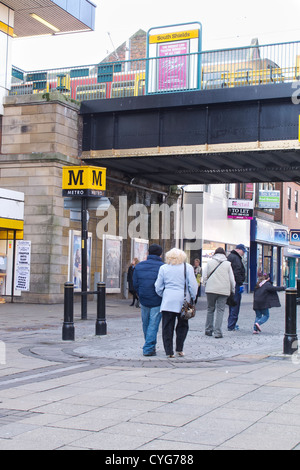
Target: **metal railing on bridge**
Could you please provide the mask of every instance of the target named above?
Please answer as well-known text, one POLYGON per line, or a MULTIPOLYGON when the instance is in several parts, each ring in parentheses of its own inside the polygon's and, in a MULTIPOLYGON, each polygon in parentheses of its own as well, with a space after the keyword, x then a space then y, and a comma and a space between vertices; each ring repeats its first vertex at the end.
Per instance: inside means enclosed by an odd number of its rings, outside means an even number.
POLYGON ((74 100, 79 101, 137 96, 148 94, 153 94, 225 88, 284 83, 300 80, 300 42, 294 42, 264 45, 257 44, 245 47, 208 51, 204 52, 127 61, 107 62, 91 65, 32 71, 26 72, 16 67, 12 67, 12 82, 10 95, 21 95, 52 92, 56 91, 74 100))

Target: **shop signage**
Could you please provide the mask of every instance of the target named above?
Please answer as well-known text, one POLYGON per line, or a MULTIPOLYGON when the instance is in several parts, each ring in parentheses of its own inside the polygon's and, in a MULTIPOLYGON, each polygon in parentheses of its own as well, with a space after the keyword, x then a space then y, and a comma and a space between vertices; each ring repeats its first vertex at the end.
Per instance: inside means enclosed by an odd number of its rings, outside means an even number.
POLYGON ((284 247, 284 256, 288 257, 299 258, 300 258, 300 249, 297 248, 292 246, 287 246, 289 247, 284 247))
POLYGON ((229 199, 228 202, 228 218, 232 219, 251 220, 253 219, 253 213, 254 205, 253 201, 249 200, 235 199, 229 199))
POLYGON ((63 167, 62 190, 62 195, 66 197, 100 197, 105 196, 106 184, 106 168, 88 166, 84 167, 77 166, 77 167, 63 167))
POLYGON ((280 207, 280 191, 274 191, 260 190, 259 193, 259 208, 266 209, 279 209, 280 207))
POLYGON ((290 232, 290 241, 293 242, 300 242, 300 230, 298 229, 291 229, 290 232))
POLYGON ((259 219, 255 219, 254 227, 256 231, 252 232, 251 239, 253 241, 266 242, 280 246, 289 245, 289 231, 288 227, 280 224, 276 224, 265 220, 259 219))
POLYGON ((16 270, 15 287, 16 290, 25 291, 29 291, 30 287, 30 274, 31 252, 31 241, 18 241, 17 244, 16 270))

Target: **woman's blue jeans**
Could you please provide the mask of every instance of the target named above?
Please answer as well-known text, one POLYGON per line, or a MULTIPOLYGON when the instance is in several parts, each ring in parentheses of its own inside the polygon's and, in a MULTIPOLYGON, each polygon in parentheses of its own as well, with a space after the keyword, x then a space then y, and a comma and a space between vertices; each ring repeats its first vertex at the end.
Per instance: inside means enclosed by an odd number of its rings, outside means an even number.
MULTIPOLYGON (((268 321, 270 316, 269 309, 264 309, 260 310, 255 310, 256 316, 255 323, 256 323, 260 326, 267 322, 268 321)), ((257 328, 254 324, 254 330, 257 331, 257 328)))
POLYGON ((145 343, 143 347, 143 354, 147 355, 155 353, 157 340, 157 335, 162 315, 160 311, 161 307, 160 306, 151 308, 141 305, 141 311, 143 328, 145 343))

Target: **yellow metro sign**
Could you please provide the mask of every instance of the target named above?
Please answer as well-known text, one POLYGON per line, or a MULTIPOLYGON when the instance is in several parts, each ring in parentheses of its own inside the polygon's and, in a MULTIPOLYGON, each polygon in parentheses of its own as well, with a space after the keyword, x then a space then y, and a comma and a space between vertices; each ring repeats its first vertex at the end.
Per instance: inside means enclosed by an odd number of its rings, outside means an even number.
POLYGON ((66 197, 82 197, 89 196, 100 197, 105 195, 106 185, 106 168, 89 166, 85 167, 75 166, 70 166, 66 167, 63 167, 62 190, 62 195, 66 197))

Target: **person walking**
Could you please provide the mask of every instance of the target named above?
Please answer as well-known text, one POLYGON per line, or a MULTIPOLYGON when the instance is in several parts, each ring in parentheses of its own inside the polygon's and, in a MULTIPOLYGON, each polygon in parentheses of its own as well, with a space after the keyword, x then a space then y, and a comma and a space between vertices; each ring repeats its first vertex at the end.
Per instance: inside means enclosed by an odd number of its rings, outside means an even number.
POLYGON ((246 273, 245 268, 243 262, 243 257, 247 250, 244 244, 238 244, 234 250, 232 250, 227 259, 231 262, 232 268, 236 283, 234 299, 236 304, 234 307, 230 306, 229 308, 228 327, 228 331, 234 331, 239 329, 237 323, 239 315, 244 282, 246 277, 246 273))
POLYGON ((134 288, 133 283, 133 276, 135 268, 138 264, 139 262, 138 258, 133 258, 131 264, 128 269, 127 275, 128 289, 130 293, 131 293, 133 297, 132 302, 130 305, 130 306, 134 306, 136 301, 136 306, 138 309, 139 305, 139 301, 137 293, 134 288))
POLYGON ((164 264, 161 258, 162 252, 161 246, 153 243, 149 248, 149 253, 146 261, 142 261, 135 267, 133 275, 133 286, 139 298, 141 310, 143 331, 145 340, 143 348, 143 356, 156 356, 156 351, 157 335, 161 319, 161 309, 160 309, 162 298, 158 295, 156 293, 154 285, 157 278, 160 267, 164 264))
POLYGON ((202 268, 200 265, 200 259, 196 258, 194 261, 194 273, 198 284, 198 288, 197 297, 195 303, 197 303, 198 297, 201 297, 201 286, 202 272, 202 268))
POLYGON ((276 287, 270 282, 270 278, 268 274, 264 273, 258 273, 258 281, 254 291, 253 304, 253 308, 256 314, 254 326, 253 334, 258 334, 262 331, 261 326, 267 322, 270 318, 270 314, 269 309, 275 307, 279 307, 281 306, 277 291, 284 291, 286 287, 276 287))
POLYGON ((207 316, 205 330, 205 335, 210 336, 214 334, 215 338, 223 338, 222 327, 223 320, 227 298, 230 294, 235 292, 235 280, 231 264, 227 259, 225 251, 223 248, 217 248, 211 260, 208 262, 203 271, 203 282, 206 287, 205 290, 207 298, 207 316))
POLYGON ((166 264, 160 267, 157 280, 155 284, 156 293, 162 297, 161 311, 162 313, 162 335, 165 352, 168 357, 174 357, 174 347, 173 343, 175 324, 177 319, 176 332, 176 353, 180 356, 184 356, 183 349, 189 328, 188 320, 182 319, 180 315, 184 300, 185 282, 187 289, 187 301, 195 300, 197 295, 198 287, 193 268, 190 264, 186 263, 187 255, 181 250, 174 248, 166 254, 166 264), (186 265, 186 277, 185 274, 185 263, 186 265))

